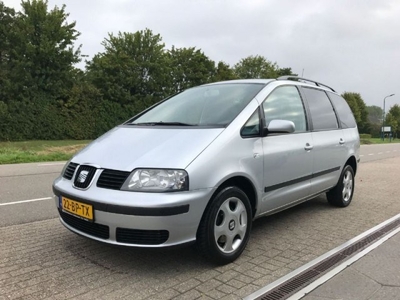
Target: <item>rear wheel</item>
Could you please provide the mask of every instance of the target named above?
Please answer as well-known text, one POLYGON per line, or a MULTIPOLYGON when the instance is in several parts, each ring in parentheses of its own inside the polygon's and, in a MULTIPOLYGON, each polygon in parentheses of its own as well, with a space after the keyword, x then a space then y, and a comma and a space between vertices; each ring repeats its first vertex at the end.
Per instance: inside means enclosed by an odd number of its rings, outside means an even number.
POLYGON ((240 189, 236 187, 228 187, 221 190, 211 201, 204 214, 198 230, 197 239, 197 246, 202 255, 216 263, 221 264, 226 264, 231 262, 238 258, 245 248, 249 238, 252 219, 250 202, 246 194, 240 189))
POLYGON ((354 173, 353 169, 350 165, 346 165, 342 172, 341 176, 337 185, 333 189, 326 193, 328 201, 331 205, 341 207, 345 207, 349 205, 352 200, 353 195, 354 191, 354 173))

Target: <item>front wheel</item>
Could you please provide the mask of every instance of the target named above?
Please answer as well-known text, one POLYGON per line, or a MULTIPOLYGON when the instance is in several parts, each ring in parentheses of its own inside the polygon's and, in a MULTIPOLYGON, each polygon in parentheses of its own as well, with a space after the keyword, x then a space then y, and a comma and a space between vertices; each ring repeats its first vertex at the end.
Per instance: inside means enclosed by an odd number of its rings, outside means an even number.
POLYGON ((354 182, 354 173, 353 169, 350 165, 346 165, 342 172, 341 176, 337 185, 333 189, 326 193, 328 201, 331 205, 341 207, 345 207, 349 205, 351 201, 353 196, 355 183, 354 182))
POLYGON ((226 187, 220 191, 211 200, 210 204, 205 211, 200 224, 197 235, 197 246, 201 253, 203 255, 217 264, 226 264, 231 262, 238 258, 245 248, 249 238, 252 222, 251 206, 247 195, 240 189, 236 187, 226 187))

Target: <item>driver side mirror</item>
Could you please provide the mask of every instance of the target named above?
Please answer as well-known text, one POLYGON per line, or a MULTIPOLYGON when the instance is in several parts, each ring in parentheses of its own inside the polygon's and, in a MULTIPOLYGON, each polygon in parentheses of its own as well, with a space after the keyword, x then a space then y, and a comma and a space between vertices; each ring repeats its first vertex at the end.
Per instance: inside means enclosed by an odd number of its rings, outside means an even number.
POLYGON ((263 136, 266 136, 270 134, 279 133, 293 133, 295 130, 295 125, 292 121, 284 120, 272 120, 267 126, 263 128, 263 136))

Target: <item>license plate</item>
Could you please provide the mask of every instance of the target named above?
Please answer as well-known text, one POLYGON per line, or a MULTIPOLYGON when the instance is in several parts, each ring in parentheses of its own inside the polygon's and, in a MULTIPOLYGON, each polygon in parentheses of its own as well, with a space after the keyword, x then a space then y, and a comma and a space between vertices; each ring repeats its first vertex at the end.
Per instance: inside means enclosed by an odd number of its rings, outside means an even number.
POLYGON ((63 211, 79 217, 86 220, 91 221, 93 221, 93 206, 88 204, 83 203, 63 197, 61 197, 61 207, 63 211))

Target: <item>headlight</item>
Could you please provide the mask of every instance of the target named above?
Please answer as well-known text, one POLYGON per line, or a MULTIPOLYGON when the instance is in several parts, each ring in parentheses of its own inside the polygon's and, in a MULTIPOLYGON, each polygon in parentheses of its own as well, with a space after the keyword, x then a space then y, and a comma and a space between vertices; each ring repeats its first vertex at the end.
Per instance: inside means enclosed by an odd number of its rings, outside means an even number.
POLYGON ((160 192, 177 191, 188 190, 188 175, 186 171, 182 170, 160 169, 135 169, 127 179, 123 185, 121 189, 129 191, 154 192, 160 192))

